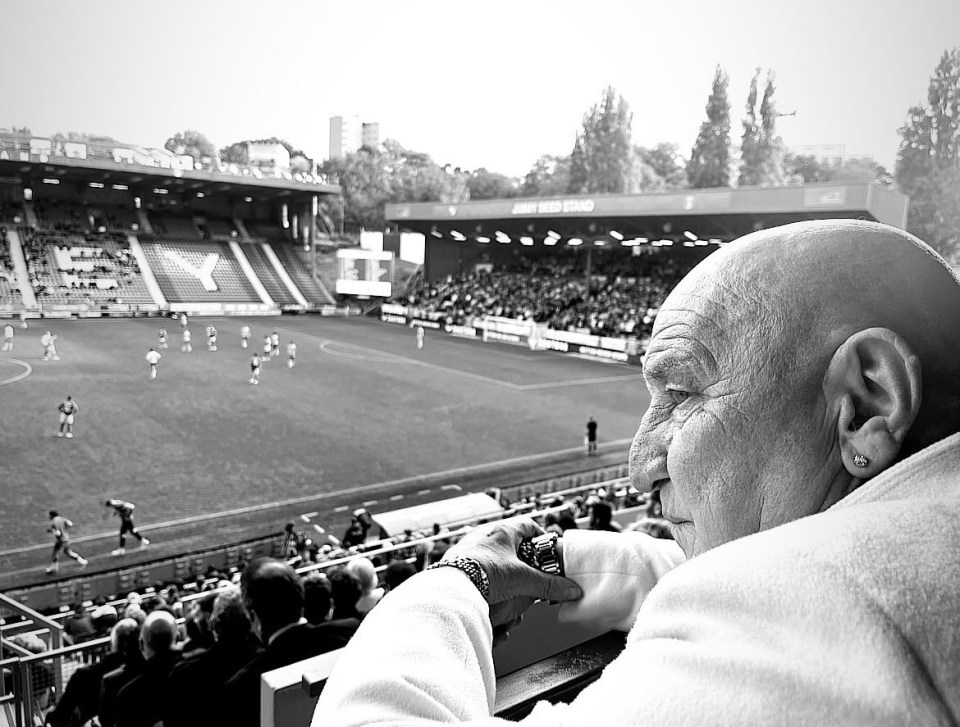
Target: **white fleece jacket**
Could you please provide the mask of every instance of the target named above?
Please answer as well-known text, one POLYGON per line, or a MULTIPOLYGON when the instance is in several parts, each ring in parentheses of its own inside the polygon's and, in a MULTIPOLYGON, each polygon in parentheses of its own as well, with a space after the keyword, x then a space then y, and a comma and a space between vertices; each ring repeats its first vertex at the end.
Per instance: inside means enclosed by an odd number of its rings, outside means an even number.
MULTIPOLYGON (((953 435, 881 474, 826 512, 719 547, 671 570, 643 601, 623 653, 569 705, 540 704, 522 724, 528 727, 605 727, 615 725, 891 725, 960 725, 960 435, 953 435)), ((468 724, 480 726, 510 724, 490 716, 495 694, 491 630, 484 601, 466 577, 451 568, 417 575, 385 600, 366 619, 339 662, 319 700, 314 726, 468 724)), ((597 563, 616 562, 623 552, 613 541, 593 552, 597 563)), ((641 544, 633 572, 655 573, 641 544)), ((580 558, 571 539, 564 557, 580 558)), ((603 585, 621 591, 615 579, 600 578, 603 585)), ((589 599, 602 604, 602 595, 591 589, 589 599)), ((624 615, 609 615, 611 625, 624 615)))

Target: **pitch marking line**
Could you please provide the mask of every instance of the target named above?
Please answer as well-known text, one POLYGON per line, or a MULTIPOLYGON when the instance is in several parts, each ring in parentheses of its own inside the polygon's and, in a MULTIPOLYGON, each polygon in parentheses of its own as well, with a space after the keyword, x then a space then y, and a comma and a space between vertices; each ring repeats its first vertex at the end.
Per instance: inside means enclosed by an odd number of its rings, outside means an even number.
POLYGON ((349 359, 370 361, 376 363, 388 362, 407 363, 505 387, 515 391, 526 391, 620 382, 642 380, 642 375, 631 375, 599 377, 566 381, 543 382, 532 384, 519 384, 483 375, 443 366, 363 346, 305 334, 297 334, 301 337, 319 341, 321 350, 332 355, 349 359), (330 345, 341 346, 371 352, 375 356, 356 355, 332 349, 330 345))
POLYGON ((18 359, 4 357, 0 357, 0 361, 11 363, 22 367, 26 370, 17 375, 0 381, 0 386, 17 382, 31 375, 33 370, 32 366, 28 363, 18 359))
MULTIPOLYGON (((258 511, 290 506, 373 491, 380 489, 390 489, 413 483, 426 477, 443 477, 448 478, 466 476, 474 472, 494 467, 523 463, 529 463, 556 458, 557 456, 583 452, 583 445, 550 452, 520 456, 483 464, 466 466, 437 472, 410 476, 392 480, 346 488, 330 492, 247 506, 231 510, 185 517, 180 519, 138 526, 138 531, 152 531, 220 518, 247 514, 258 511)), ((0 551, 0 557, 26 552, 50 549, 50 542, 0 551)), ((81 543, 101 539, 112 539, 116 537, 116 529, 109 532, 71 538, 71 543, 81 543)), ((599 443, 598 450, 614 449, 632 443, 632 438, 599 443)), ((351 508, 347 506, 334 507, 334 513, 345 512, 351 508)), ((427 489, 419 491, 420 495, 431 491, 427 489)))
POLYGON ((396 495, 394 495, 389 498, 392 502, 398 501, 404 499, 404 495, 400 494, 396 495))

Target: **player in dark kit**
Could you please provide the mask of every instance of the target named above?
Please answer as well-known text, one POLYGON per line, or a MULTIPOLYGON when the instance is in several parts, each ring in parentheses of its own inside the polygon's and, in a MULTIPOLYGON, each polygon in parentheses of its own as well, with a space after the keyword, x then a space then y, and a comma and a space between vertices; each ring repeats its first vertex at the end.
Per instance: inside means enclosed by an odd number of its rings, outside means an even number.
POLYGON ((114 513, 121 519, 121 525, 119 535, 119 547, 110 553, 113 555, 123 555, 125 552, 126 533, 130 533, 140 541, 140 546, 143 547, 149 545, 149 540, 137 532, 132 517, 132 513, 136 506, 132 503, 112 498, 105 501, 105 507, 113 509, 114 513))
POLYGON ((59 566, 59 555, 61 551, 79 564, 82 569, 89 562, 74 551, 69 544, 68 529, 73 526, 73 522, 59 515, 56 510, 49 510, 50 524, 47 530, 54 534, 54 541, 51 564, 46 570, 46 573, 51 574, 58 572, 59 566))

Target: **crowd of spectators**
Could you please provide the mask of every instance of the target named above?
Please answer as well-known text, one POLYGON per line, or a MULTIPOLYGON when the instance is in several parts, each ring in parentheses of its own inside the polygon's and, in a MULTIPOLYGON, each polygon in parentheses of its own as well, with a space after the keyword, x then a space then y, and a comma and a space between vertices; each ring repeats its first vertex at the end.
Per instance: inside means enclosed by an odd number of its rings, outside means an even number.
POLYGON ((615 337, 642 337, 649 334, 661 303, 686 271, 676 262, 659 255, 649 255, 642 258, 626 257, 603 262, 591 271, 589 290, 585 273, 565 257, 542 261, 521 261, 500 269, 482 270, 459 276, 448 276, 445 280, 426 285, 417 292, 402 297, 396 302, 440 315, 448 324, 469 325, 476 318, 489 315, 547 324, 552 329, 615 337))
POLYGON ((140 268, 122 233, 114 232, 97 233, 88 230, 82 233, 59 230, 46 230, 38 231, 22 226, 20 235, 30 282, 40 302, 109 304, 123 302, 123 290, 143 288, 140 268))
MULTIPOLYGON (((439 559, 464 531, 436 524, 425 531, 407 531, 395 538, 365 543, 373 523, 368 511, 356 510, 343 539, 329 538, 322 548, 312 550, 310 540, 290 523, 282 533, 287 559, 257 558, 231 574, 213 570, 192 582, 174 582, 142 593, 132 592, 120 601, 77 604, 63 623, 66 643, 83 643, 110 636, 109 652, 76 668, 57 699, 52 661, 38 661, 30 666, 35 704, 52 727, 77 727, 96 717, 101 727, 151 727, 161 721, 165 726, 222 724, 258 726, 260 674, 344 646, 365 616, 404 581, 439 559), (334 559, 339 564, 324 570, 314 564, 334 559), (293 565, 305 566, 300 575, 293 565)), ((644 505, 643 515, 630 528, 665 537, 656 501, 628 487, 598 487, 566 500, 556 495, 531 495, 515 503, 508 502, 497 489, 487 492, 511 513, 549 511, 537 518, 545 529, 561 533, 586 518, 590 529, 619 530, 611 515, 619 508, 644 505)), ((41 654, 47 647, 37 636, 23 635, 13 640, 24 648, 41 654)))

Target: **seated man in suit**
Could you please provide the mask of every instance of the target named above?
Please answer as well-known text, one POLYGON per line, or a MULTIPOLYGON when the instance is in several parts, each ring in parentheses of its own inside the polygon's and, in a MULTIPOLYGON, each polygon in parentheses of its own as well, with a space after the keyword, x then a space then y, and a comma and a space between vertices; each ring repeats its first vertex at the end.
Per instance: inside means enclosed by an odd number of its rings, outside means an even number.
POLYGON ((252 560, 241 576, 241 591, 265 650, 227 682, 223 691, 227 716, 223 723, 236 727, 258 727, 260 712, 260 676, 264 673, 345 646, 360 623, 355 619, 334 620, 318 625, 309 625, 303 617, 304 589, 300 578, 291 566, 275 559, 263 557, 252 560))
POLYGON ((162 719, 166 684, 170 671, 180 658, 179 652, 174 649, 178 634, 176 619, 168 611, 158 610, 150 613, 144 622, 140 636, 141 649, 146 661, 142 673, 122 688, 117 695, 117 727, 152 727, 162 719))
POLYGON ((97 714, 101 727, 114 727, 116 723, 116 704, 119 691, 142 672, 145 661, 139 646, 140 625, 134 618, 123 618, 117 623, 118 631, 114 632, 117 638, 117 652, 120 656, 121 665, 103 675, 97 714))

